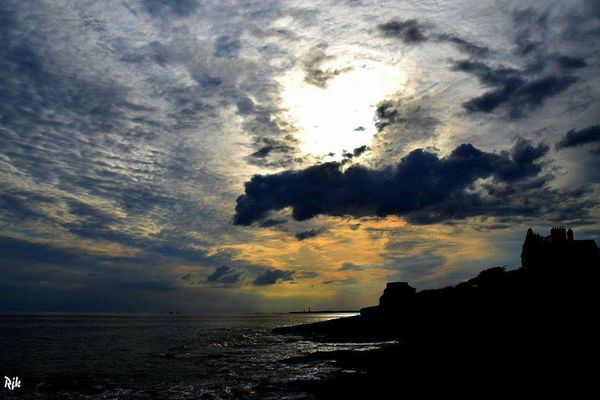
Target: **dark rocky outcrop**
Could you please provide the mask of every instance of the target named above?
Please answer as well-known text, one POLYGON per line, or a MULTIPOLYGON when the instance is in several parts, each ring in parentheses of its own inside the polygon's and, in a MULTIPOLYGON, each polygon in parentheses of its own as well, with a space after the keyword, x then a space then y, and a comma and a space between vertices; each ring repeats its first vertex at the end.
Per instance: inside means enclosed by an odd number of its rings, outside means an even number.
POLYGON ((297 333, 329 340, 349 340, 398 339, 404 341, 438 337, 471 340, 491 335, 500 336, 515 330, 541 330, 544 323, 550 324, 553 331, 563 328, 569 330, 569 323, 586 323, 584 315, 595 310, 596 297, 600 297, 598 287, 598 278, 600 274, 600 254, 593 240, 574 241, 572 231, 568 233, 562 228, 553 228, 551 235, 545 238, 528 230, 523 248, 523 267, 515 270, 508 270, 504 267, 497 267, 484 270, 475 277, 459 284, 439 289, 425 290, 418 292, 406 282, 388 282, 378 305, 361 309, 360 316, 290 327, 275 328, 275 333, 297 333))
POLYGON ((600 333, 596 319, 600 302, 600 258, 594 241, 573 241, 571 233, 560 234, 560 239, 544 238, 529 231, 524 246, 524 267, 514 270, 498 267, 483 270, 474 278, 446 288, 417 292, 405 282, 388 283, 378 305, 362 309, 360 316, 298 326, 278 328, 274 332, 297 334, 321 340, 367 341, 397 339, 401 345, 357 356, 338 354, 332 357, 344 368, 362 370, 365 374, 349 378, 340 376, 338 383, 326 382, 315 387, 316 398, 366 398, 373 395, 389 398, 385 393, 402 393, 410 398, 446 397, 456 395, 467 398, 596 398, 599 393, 594 374, 588 366, 596 362, 600 354, 598 343, 600 333))

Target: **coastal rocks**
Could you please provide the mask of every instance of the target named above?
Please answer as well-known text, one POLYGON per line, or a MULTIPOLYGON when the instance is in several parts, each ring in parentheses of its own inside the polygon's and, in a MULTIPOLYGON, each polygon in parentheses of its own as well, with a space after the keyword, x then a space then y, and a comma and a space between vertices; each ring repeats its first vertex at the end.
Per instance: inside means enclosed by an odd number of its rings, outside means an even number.
POLYGON ((382 296, 381 296, 379 300, 379 305, 384 308, 395 307, 401 306, 405 303, 413 298, 416 293, 416 289, 412 287, 406 282, 388 282, 382 296))
POLYGON ((371 319, 381 318, 391 313, 397 312, 406 311, 414 304, 414 300, 416 293, 416 289, 412 287, 406 282, 388 282, 381 297, 380 297, 378 306, 367 307, 360 310, 361 317, 371 319))
MULTIPOLYGON (((547 240, 552 246, 552 255, 566 261, 556 268, 547 268, 543 265, 534 270, 524 267, 512 270, 500 267, 486 269, 473 278, 455 285, 437 289, 417 291, 405 282, 392 282, 387 284, 377 306, 362 308, 360 316, 293 327, 275 329, 274 333, 294 333, 309 337, 314 336, 324 340, 399 340, 403 342, 425 341, 488 342, 492 340, 504 340, 518 332, 532 338, 549 337, 545 332, 571 334, 577 332, 576 339, 590 331, 587 327, 591 322, 589 316, 597 312, 598 297, 596 283, 600 277, 600 262, 593 257, 598 251, 594 241, 574 241, 570 239, 574 235, 565 233, 560 240, 551 238, 547 240), (571 247, 561 245, 569 241, 575 243, 592 243, 590 255, 582 258, 589 259, 589 268, 581 268, 580 257, 573 257, 571 247)), ((531 242, 532 232, 528 231, 525 244, 531 242)))
POLYGON ((503 267, 488 268, 469 280, 445 288, 416 291, 405 282, 388 283, 377 306, 363 308, 358 317, 276 330, 275 333, 295 333, 305 336, 317 335, 322 340, 345 337, 349 340, 382 337, 398 340, 398 345, 354 355, 342 353, 331 354, 341 368, 365 371, 362 375, 348 377, 342 374, 316 384, 312 391, 315 399, 414 398, 513 399, 582 398, 600 398, 596 369, 590 368, 600 357, 600 330, 594 316, 598 315, 600 270, 597 247, 594 241, 574 241, 572 233, 556 227, 548 239, 528 232, 523 255, 523 268, 509 270, 503 267))

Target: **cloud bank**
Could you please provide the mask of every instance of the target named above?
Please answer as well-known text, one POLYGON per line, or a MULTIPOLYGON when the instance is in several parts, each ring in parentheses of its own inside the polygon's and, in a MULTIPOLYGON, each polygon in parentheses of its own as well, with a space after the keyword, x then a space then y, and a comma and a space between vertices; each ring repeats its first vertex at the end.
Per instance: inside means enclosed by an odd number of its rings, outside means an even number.
POLYGON ((412 151, 395 166, 381 170, 373 170, 356 164, 343 171, 341 163, 331 162, 297 171, 286 171, 278 174, 254 176, 245 186, 245 194, 237 199, 235 223, 239 225, 248 225, 266 218, 269 212, 290 207, 294 219, 300 221, 309 219, 321 214, 335 216, 372 216, 403 215, 414 222, 423 221, 425 211, 429 216, 428 221, 442 221, 453 218, 463 218, 470 215, 519 215, 536 211, 534 206, 527 207, 522 204, 509 204, 499 207, 498 199, 492 193, 501 185, 517 185, 536 180, 537 189, 543 186, 545 177, 539 176, 542 169, 539 161, 550 149, 543 143, 535 145, 520 138, 509 152, 491 153, 482 151, 469 144, 460 145, 444 158, 422 149, 412 151), (487 179, 489 186, 482 191, 475 190, 476 181, 487 179))

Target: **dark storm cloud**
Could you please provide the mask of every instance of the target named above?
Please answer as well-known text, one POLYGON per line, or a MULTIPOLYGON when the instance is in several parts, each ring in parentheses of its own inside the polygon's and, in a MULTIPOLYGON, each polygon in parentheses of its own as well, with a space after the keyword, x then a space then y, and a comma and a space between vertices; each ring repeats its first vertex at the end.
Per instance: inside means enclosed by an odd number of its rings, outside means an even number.
POLYGON ((514 145, 510 152, 512 163, 507 163, 503 169, 497 172, 498 177, 507 182, 513 182, 525 178, 538 175, 541 171, 541 165, 535 161, 546 155, 550 147, 543 143, 539 143, 537 146, 533 146, 529 141, 519 138, 514 145))
POLYGON ((299 232, 294 235, 298 241, 303 241, 303 240, 315 237, 322 233, 324 231, 321 229, 310 229, 312 230, 303 231, 299 232))
POLYGON ((265 271, 256 277, 256 278, 253 282, 254 285, 259 286, 264 286, 276 284, 279 281, 292 281, 293 279, 294 271, 277 270, 271 269, 265 271))
POLYGON ((543 105, 546 100, 563 92, 577 81, 576 77, 567 73, 558 73, 536 78, 528 78, 524 72, 515 69, 502 67, 493 68, 481 62, 465 60, 454 63, 453 67, 455 71, 465 72, 474 75, 483 84, 493 89, 462 104, 468 112, 477 112, 490 113, 499 108, 506 109, 510 118, 517 118, 522 116, 527 112, 543 105))
POLYGON ((587 144, 591 144, 600 143, 600 125, 593 125, 577 131, 573 129, 569 130, 565 135, 556 145, 556 149, 558 150, 571 147, 582 146, 587 144))
MULTIPOLYGON (((270 211, 291 207, 293 218, 299 221, 309 219, 320 214, 338 216, 350 215, 357 217, 369 215, 384 216, 392 214, 403 215, 417 222, 437 219, 441 220, 472 215, 493 215, 500 212, 490 199, 470 189, 478 179, 491 178, 496 185, 515 185, 538 178, 542 187, 546 179, 537 175, 542 171, 538 161, 549 149, 544 143, 534 147, 530 142, 519 139, 510 152, 490 153, 479 150, 469 144, 460 145, 447 156, 441 158, 434 153, 419 149, 413 151, 405 157, 393 168, 374 170, 358 165, 342 170, 342 163, 332 162, 314 166, 298 171, 288 171, 271 175, 255 175, 245 186, 245 194, 238 198, 234 222, 239 225, 249 225, 266 217, 270 211)), ((512 210, 516 215, 526 212, 515 206, 512 210)), ((508 203, 502 212, 510 212, 512 204, 508 203)))
POLYGON ((243 279, 242 272, 227 266, 223 265, 224 266, 217 267, 214 272, 207 277, 207 282, 211 284, 226 286, 234 286, 240 284, 243 279))
POLYGON ((404 20, 405 21, 397 20, 392 20, 378 26, 378 28, 385 36, 397 38, 408 44, 413 44, 423 42, 427 40, 425 33, 427 27, 414 19, 404 20))

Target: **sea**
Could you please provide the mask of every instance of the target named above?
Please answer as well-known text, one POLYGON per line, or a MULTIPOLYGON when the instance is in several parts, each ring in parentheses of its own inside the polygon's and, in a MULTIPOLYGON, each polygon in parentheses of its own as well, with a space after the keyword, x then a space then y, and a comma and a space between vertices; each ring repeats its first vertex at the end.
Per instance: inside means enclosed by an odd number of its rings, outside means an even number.
POLYGON ((168 314, 59 314, 48 313, 31 315, 0 315, 0 375, 3 379, 0 398, 13 399, 41 398, 72 399, 301 399, 310 398, 303 383, 324 379, 338 370, 334 362, 286 362, 316 352, 341 350, 362 351, 377 348, 378 343, 326 343, 309 341, 297 336, 276 335, 270 331, 275 327, 314 322, 348 316, 353 314, 318 314, 314 313, 286 314, 204 315, 168 314))

